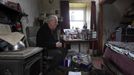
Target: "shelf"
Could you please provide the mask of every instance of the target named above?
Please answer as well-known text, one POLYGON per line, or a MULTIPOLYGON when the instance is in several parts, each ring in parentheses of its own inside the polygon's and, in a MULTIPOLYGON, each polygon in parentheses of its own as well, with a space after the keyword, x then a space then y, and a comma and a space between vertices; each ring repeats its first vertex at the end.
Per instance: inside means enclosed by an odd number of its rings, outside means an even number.
POLYGON ((0 4, 0 10, 10 13, 16 15, 24 16, 28 16, 28 15, 19 11, 9 7, 1 3, 0 4))
POLYGON ((22 16, 28 16, 28 15, 19 11, 12 8, 1 3, 0 4, 0 12, 3 12, 11 21, 11 23, 15 23, 16 21, 21 19, 22 16))

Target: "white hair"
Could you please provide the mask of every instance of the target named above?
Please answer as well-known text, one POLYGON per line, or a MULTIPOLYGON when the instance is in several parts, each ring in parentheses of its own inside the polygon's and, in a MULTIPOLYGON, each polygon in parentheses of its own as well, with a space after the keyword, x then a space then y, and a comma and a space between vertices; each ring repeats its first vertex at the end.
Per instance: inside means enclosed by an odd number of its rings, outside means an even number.
POLYGON ((54 18, 58 21, 58 17, 55 15, 51 15, 47 17, 47 23, 50 21, 54 18))

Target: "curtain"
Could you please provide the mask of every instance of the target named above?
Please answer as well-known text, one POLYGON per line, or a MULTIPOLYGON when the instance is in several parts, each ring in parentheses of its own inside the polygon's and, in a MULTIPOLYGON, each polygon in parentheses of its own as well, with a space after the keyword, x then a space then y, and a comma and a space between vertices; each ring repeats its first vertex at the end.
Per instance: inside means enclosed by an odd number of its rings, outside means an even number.
POLYGON ((99 31, 98 38, 98 48, 100 51, 99 50, 100 54, 104 53, 103 49, 104 51, 103 46, 103 0, 99 0, 99 13, 98 17, 99 15, 98 20, 98 33, 99 31))
POLYGON ((96 2, 95 1, 91 1, 91 30, 97 31, 96 30, 96 2))
MULTIPOLYGON (((96 2, 95 1, 91 1, 91 27, 90 25, 91 29, 90 27, 91 31, 97 31, 96 26, 96 2)), ((98 41, 96 37, 94 40, 93 38, 91 42, 90 40, 90 47, 93 51, 93 55, 96 55, 98 52, 97 48, 98 50, 98 41)), ((96 34, 97 34, 97 33, 96 32, 96 34)))
POLYGON ((62 19, 63 19, 61 23, 61 27, 62 29, 66 29, 70 28, 69 15, 69 1, 60 1, 60 12, 62 19))
MULTIPOLYGON (((60 21, 61 30, 61 34, 64 34, 63 29, 69 29, 70 27, 69 13, 69 1, 60 1, 60 15, 62 19, 61 23, 60 21)), ((70 49, 70 44, 66 44, 66 48, 69 49, 70 49)))

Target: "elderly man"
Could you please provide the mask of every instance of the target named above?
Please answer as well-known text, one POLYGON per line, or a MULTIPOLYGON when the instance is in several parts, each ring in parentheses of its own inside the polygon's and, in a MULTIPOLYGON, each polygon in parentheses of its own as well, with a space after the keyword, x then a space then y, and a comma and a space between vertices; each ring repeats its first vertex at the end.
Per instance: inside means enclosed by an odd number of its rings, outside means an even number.
POLYGON ((53 49, 62 47, 62 43, 58 41, 57 33, 57 29, 56 28, 58 24, 58 21, 57 16, 53 15, 49 15, 51 16, 48 16, 47 23, 46 23, 42 26, 41 27, 37 33, 37 46, 42 47, 44 47, 48 49, 53 49))
POLYGON ((54 60, 52 62, 54 63, 50 64, 54 67, 57 67, 61 61, 63 61, 64 58, 67 52, 65 51, 68 51, 62 48, 62 43, 58 40, 57 31, 58 19, 56 15, 50 15, 49 17, 48 15, 47 22, 48 23, 46 23, 40 27, 39 31, 37 33, 37 38, 36 39, 38 48, 39 47, 43 47, 44 48, 44 52, 46 48, 48 55, 48 56, 52 56, 54 60))

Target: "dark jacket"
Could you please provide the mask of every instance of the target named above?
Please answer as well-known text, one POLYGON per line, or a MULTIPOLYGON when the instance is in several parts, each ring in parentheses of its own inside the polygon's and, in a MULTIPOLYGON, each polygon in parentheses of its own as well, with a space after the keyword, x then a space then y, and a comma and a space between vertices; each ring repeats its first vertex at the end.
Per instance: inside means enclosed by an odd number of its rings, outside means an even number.
POLYGON ((56 42, 58 41, 56 33, 57 35, 57 32, 55 31, 52 32, 48 26, 48 24, 46 23, 42 26, 41 26, 37 33, 36 42, 37 46, 40 47, 47 48, 48 49, 52 49, 56 48, 56 42))

